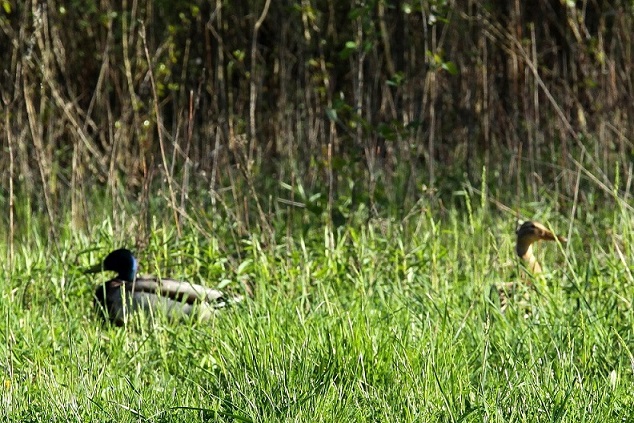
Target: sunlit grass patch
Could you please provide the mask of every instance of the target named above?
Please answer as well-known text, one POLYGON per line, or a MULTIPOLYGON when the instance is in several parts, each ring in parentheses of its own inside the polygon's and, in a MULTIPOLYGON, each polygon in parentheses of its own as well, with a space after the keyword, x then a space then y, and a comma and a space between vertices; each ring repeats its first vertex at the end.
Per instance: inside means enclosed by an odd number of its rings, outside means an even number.
MULTIPOLYGON (((94 239, 75 235, 51 253, 36 241, 16 250, 13 263, 3 266, 0 286, 2 325, 2 417, 14 421, 86 420, 109 421, 324 421, 593 421, 628 418, 632 405, 633 285, 627 263, 615 256, 613 239, 597 240, 596 244, 582 245, 585 228, 575 226, 570 243, 564 248, 554 244, 537 246, 546 273, 529 292, 525 304, 514 303, 502 314, 489 288, 495 282, 522 278, 525 272, 514 257, 512 225, 504 219, 454 214, 438 221, 423 213, 406 223, 391 221, 352 223, 333 232, 321 228, 266 244, 257 236, 240 240, 233 256, 222 255, 226 240, 201 236, 194 227, 185 226, 180 239, 169 226, 157 223, 145 247, 138 250, 142 271, 187 279, 244 294, 248 284, 252 297, 222 311, 209 322, 175 322, 159 318, 122 328, 104 325, 92 308, 94 288, 108 276, 86 276, 82 270, 115 246, 125 246, 125 239, 106 224, 92 234, 94 239)), ((564 222, 556 220, 552 225, 563 229, 564 222)))

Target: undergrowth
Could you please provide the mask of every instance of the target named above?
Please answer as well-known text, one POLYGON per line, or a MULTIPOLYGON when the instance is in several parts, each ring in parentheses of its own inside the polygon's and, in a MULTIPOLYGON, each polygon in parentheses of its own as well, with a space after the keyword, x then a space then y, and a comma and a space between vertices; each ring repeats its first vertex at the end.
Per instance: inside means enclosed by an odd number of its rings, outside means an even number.
POLYGON ((495 282, 530 278, 514 257, 513 222, 482 207, 467 213, 449 210, 441 220, 425 209, 411 213, 407 220, 361 220, 331 229, 321 225, 292 236, 282 232, 269 239, 257 234, 239 240, 201 234, 196 226, 184 224, 180 238, 168 220, 155 219, 149 238, 137 251, 142 272, 186 279, 239 294, 252 293, 247 301, 224 310, 209 322, 170 323, 160 319, 127 329, 104 326, 92 308, 93 290, 108 275, 88 276, 82 271, 117 246, 134 247, 134 225, 120 226, 133 218, 106 219, 85 233, 59 227, 62 238, 54 250, 35 234, 15 248, 12 260, 3 263, 0 284, 2 395, 1 418, 13 421, 324 421, 576 421, 629 420, 632 408, 633 284, 629 267, 631 223, 627 213, 617 210, 600 222, 611 220, 611 233, 584 243, 601 225, 577 221, 569 230, 566 218, 538 213, 539 219, 572 239, 567 245, 538 245, 538 254, 548 272, 537 280, 527 302, 514 302, 504 314, 490 288, 495 282))

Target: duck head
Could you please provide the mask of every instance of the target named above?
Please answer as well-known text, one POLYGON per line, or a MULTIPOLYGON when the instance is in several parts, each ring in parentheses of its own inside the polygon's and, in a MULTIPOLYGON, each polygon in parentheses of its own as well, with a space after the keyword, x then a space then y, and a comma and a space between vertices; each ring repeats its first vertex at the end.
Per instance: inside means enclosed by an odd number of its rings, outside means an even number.
POLYGON ((553 241, 557 240, 561 243, 566 243, 567 239, 563 237, 555 235, 543 225, 537 222, 531 221, 526 221, 516 231, 517 238, 516 249, 517 255, 524 260, 528 269, 534 274, 541 273, 541 267, 533 253, 532 246, 534 242, 542 240, 547 241, 553 241))
POLYGON ((127 282, 131 282, 134 281, 138 268, 138 264, 136 259, 130 250, 123 248, 113 251, 107 255, 103 262, 92 267, 85 272, 88 273, 97 273, 103 271, 113 271, 117 273, 117 279, 127 282))
POLYGON ((516 251, 518 256, 522 257, 530 246, 535 242, 541 240, 553 241, 558 240, 562 243, 566 243, 568 239, 554 234, 543 225, 537 222, 531 221, 526 221, 516 230, 517 240, 517 244, 516 251))

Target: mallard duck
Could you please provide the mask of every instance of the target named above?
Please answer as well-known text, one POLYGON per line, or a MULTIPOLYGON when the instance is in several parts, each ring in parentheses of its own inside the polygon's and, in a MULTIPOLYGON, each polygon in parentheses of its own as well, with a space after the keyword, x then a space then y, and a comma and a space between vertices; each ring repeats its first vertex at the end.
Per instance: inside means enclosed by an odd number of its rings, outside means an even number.
POLYGON ((183 318, 197 313, 198 318, 203 319, 210 317, 217 309, 222 307, 227 303, 222 292, 196 284, 170 279, 160 279, 152 277, 137 277, 138 264, 136 259, 130 250, 123 248, 109 253, 103 262, 88 269, 86 273, 95 273, 103 271, 113 271, 117 273, 115 277, 96 288, 94 302, 95 307, 105 320, 120 326, 124 325, 131 312, 141 309, 151 314, 160 308, 169 318, 183 318))
MULTIPOLYGON (((517 240, 516 243, 516 253, 522 260, 526 268, 533 276, 537 276, 542 272, 542 268, 533 252, 533 244, 538 240, 553 241, 557 240, 561 243, 566 243, 567 239, 563 237, 555 235, 543 225, 537 222, 531 221, 526 221, 516 231, 517 240)), ((497 284, 496 287, 500 300, 501 309, 503 312, 507 308, 509 297, 513 295, 522 285, 531 286, 532 284, 530 279, 526 282, 510 282, 497 284)))

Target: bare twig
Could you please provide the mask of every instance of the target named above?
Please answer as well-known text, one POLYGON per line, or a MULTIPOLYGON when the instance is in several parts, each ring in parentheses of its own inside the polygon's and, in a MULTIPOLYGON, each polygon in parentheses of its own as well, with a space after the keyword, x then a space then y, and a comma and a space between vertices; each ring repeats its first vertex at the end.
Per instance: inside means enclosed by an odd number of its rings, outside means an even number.
POLYGON ((168 170, 169 168, 167 161, 163 137, 162 119, 161 118, 158 107, 159 102, 154 77, 152 63, 146 41, 146 31, 145 26, 142 22, 141 35, 148 68, 148 72, 152 88, 153 102, 153 106, 156 122, 160 149, 163 167, 165 172, 165 176, 168 184, 170 203, 173 212, 174 222, 176 226, 179 238, 182 235, 180 223, 178 218, 176 198, 175 192, 173 186, 173 177, 168 170))
POLYGON ((254 25, 252 38, 250 63, 251 63, 249 98, 249 119, 250 135, 247 166, 250 170, 250 164, 253 159, 257 136, 255 118, 257 98, 257 85, 258 75, 256 62, 257 44, 259 30, 265 19, 268 12, 271 0, 266 0, 262 13, 254 25))

